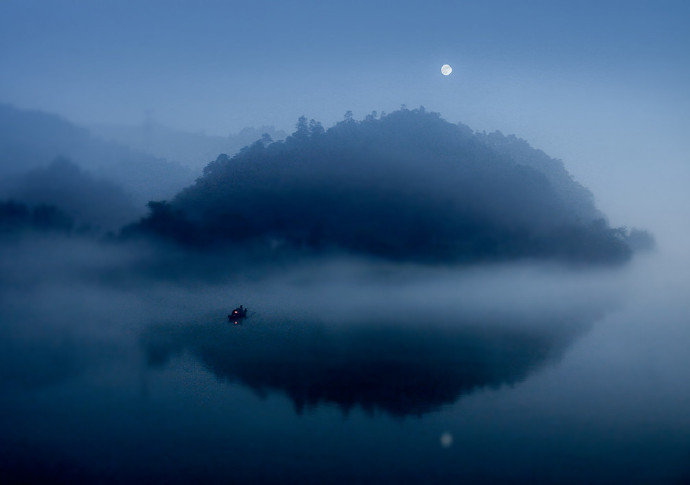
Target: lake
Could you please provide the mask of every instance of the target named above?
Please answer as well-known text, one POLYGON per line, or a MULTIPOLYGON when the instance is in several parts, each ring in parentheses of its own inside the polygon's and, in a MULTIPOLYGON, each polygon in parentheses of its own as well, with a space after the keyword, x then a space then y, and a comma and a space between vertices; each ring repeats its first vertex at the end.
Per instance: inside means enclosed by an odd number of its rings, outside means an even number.
POLYGON ((624 268, 582 269, 528 263, 454 268, 407 266, 342 258, 243 271, 211 281, 174 274, 159 278, 117 270, 141 265, 136 252, 69 243, 4 249, 0 279, 0 477, 1 481, 212 482, 241 481, 295 483, 354 482, 454 483, 469 482, 681 483, 690 481, 690 265, 666 254, 640 257, 624 268), (240 302, 250 309, 249 317, 236 326, 225 317, 240 302))

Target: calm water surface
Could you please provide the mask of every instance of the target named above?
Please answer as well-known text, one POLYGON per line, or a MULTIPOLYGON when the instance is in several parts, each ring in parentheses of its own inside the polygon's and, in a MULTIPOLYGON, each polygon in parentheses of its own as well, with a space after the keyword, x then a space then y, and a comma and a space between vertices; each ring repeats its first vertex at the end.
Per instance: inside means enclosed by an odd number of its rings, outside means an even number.
POLYGON ((216 284, 137 281, 113 284, 84 271, 49 268, 45 278, 18 277, 14 284, 3 283, 0 337, 0 464, 3 481, 179 481, 382 482, 493 482, 497 481, 681 483, 690 480, 690 334, 687 266, 656 257, 638 260, 623 270, 584 271, 522 266, 466 270, 372 269, 354 265, 322 265, 216 284), (224 315, 240 301, 253 311, 242 325, 229 325, 224 315))

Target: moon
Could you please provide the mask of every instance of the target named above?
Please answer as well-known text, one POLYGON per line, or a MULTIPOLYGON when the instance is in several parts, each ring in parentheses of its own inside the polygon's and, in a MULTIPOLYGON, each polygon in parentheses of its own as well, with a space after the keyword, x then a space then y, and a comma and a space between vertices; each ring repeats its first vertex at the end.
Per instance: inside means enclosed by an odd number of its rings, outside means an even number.
POLYGON ((447 64, 445 64, 441 67, 441 71, 444 76, 447 76, 451 74, 453 70, 451 66, 447 64))

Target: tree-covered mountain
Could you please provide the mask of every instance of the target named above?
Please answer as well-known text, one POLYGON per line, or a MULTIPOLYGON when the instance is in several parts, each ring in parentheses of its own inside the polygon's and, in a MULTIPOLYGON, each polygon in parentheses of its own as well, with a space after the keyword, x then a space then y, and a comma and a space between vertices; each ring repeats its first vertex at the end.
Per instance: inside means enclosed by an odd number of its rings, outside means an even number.
POLYGON ((524 140, 513 135, 504 136, 501 132, 497 131, 488 134, 484 133, 476 133, 477 138, 493 150, 517 164, 533 168, 543 174, 561 199, 568 205, 569 209, 577 214, 584 221, 597 219, 605 217, 595 208, 593 196, 590 191, 574 180, 572 176, 566 170, 562 161, 550 157, 540 150, 533 148, 524 140))
POLYGON ((204 169, 204 175, 169 202, 150 203, 151 215, 126 229, 124 234, 151 233, 197 247, 222 247, 241 243, 296 247, 309 250, 336 250, 414 261, 473 261, 524 258, 554 258, 580 261, 619 262, 631 257, 625 230, 610 228, 594 205, 591 194, 571 178, 560 161, 554 160, 518 139, 497 134, 476 134, 465 125, 448 123, 437 114, 420 109, 404 109, 379 117, 373 114, 358 122, 348 114, 345 120, 325 131, 319 123, 300 118, 295 132, 284 141, 272 143, 267 136, 231 158, 223 154, 204 169))

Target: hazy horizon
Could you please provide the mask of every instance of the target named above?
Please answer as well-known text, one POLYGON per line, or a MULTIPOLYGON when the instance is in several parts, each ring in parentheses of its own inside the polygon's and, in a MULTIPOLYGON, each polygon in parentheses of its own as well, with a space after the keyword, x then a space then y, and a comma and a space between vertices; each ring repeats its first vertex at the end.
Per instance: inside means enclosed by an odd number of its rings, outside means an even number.
POLYGON ((0 432, 0 482, 164 482, 427 483, 434 482, 684 483, 690 480, 689 355, 690 229, 690 3, 683 1, 400 1, 296 2, 5 0, 0 3, 0 432))
POLYGON ((298 7, 269 2, 209 2, 199 9, 191 2, 150 2, 136 8, 124 3, 39 2, 9 1, 0 5, 0 62, 5 73, 0 79, 0 100, 21 108, 51 111, 83 126, 98 123, 136 125, 149 118, 174 129, 225 136, 248 126, 271 125, 291 133, 298 116, 305 115, 331 126, 349 109, 360 119, 373 110, 391 112, 403 104, 440 112, 448 121, 465 123, 475 130, 516 134, 553 157, 563 159, 573 176, 593 191, 600 206, 616 224, 643 225, 669 234, 682 222, 672 207, 690 208, 690 200, 683 192, 684 181, 690 180, 690 95, 685 87, 690 81, 689 30, 685 28, 690 8, 685 2, 531 2, 527 7, 508 2, 425 5, 400 1, 392 8, 381 2, 349 2, 345 5, 304 2, 298 7), (440 66, 447 62, 455 68, 451 77, 440 76, 440 66), (663 210, 670 219, 662 224, 657 215, 663 210))

